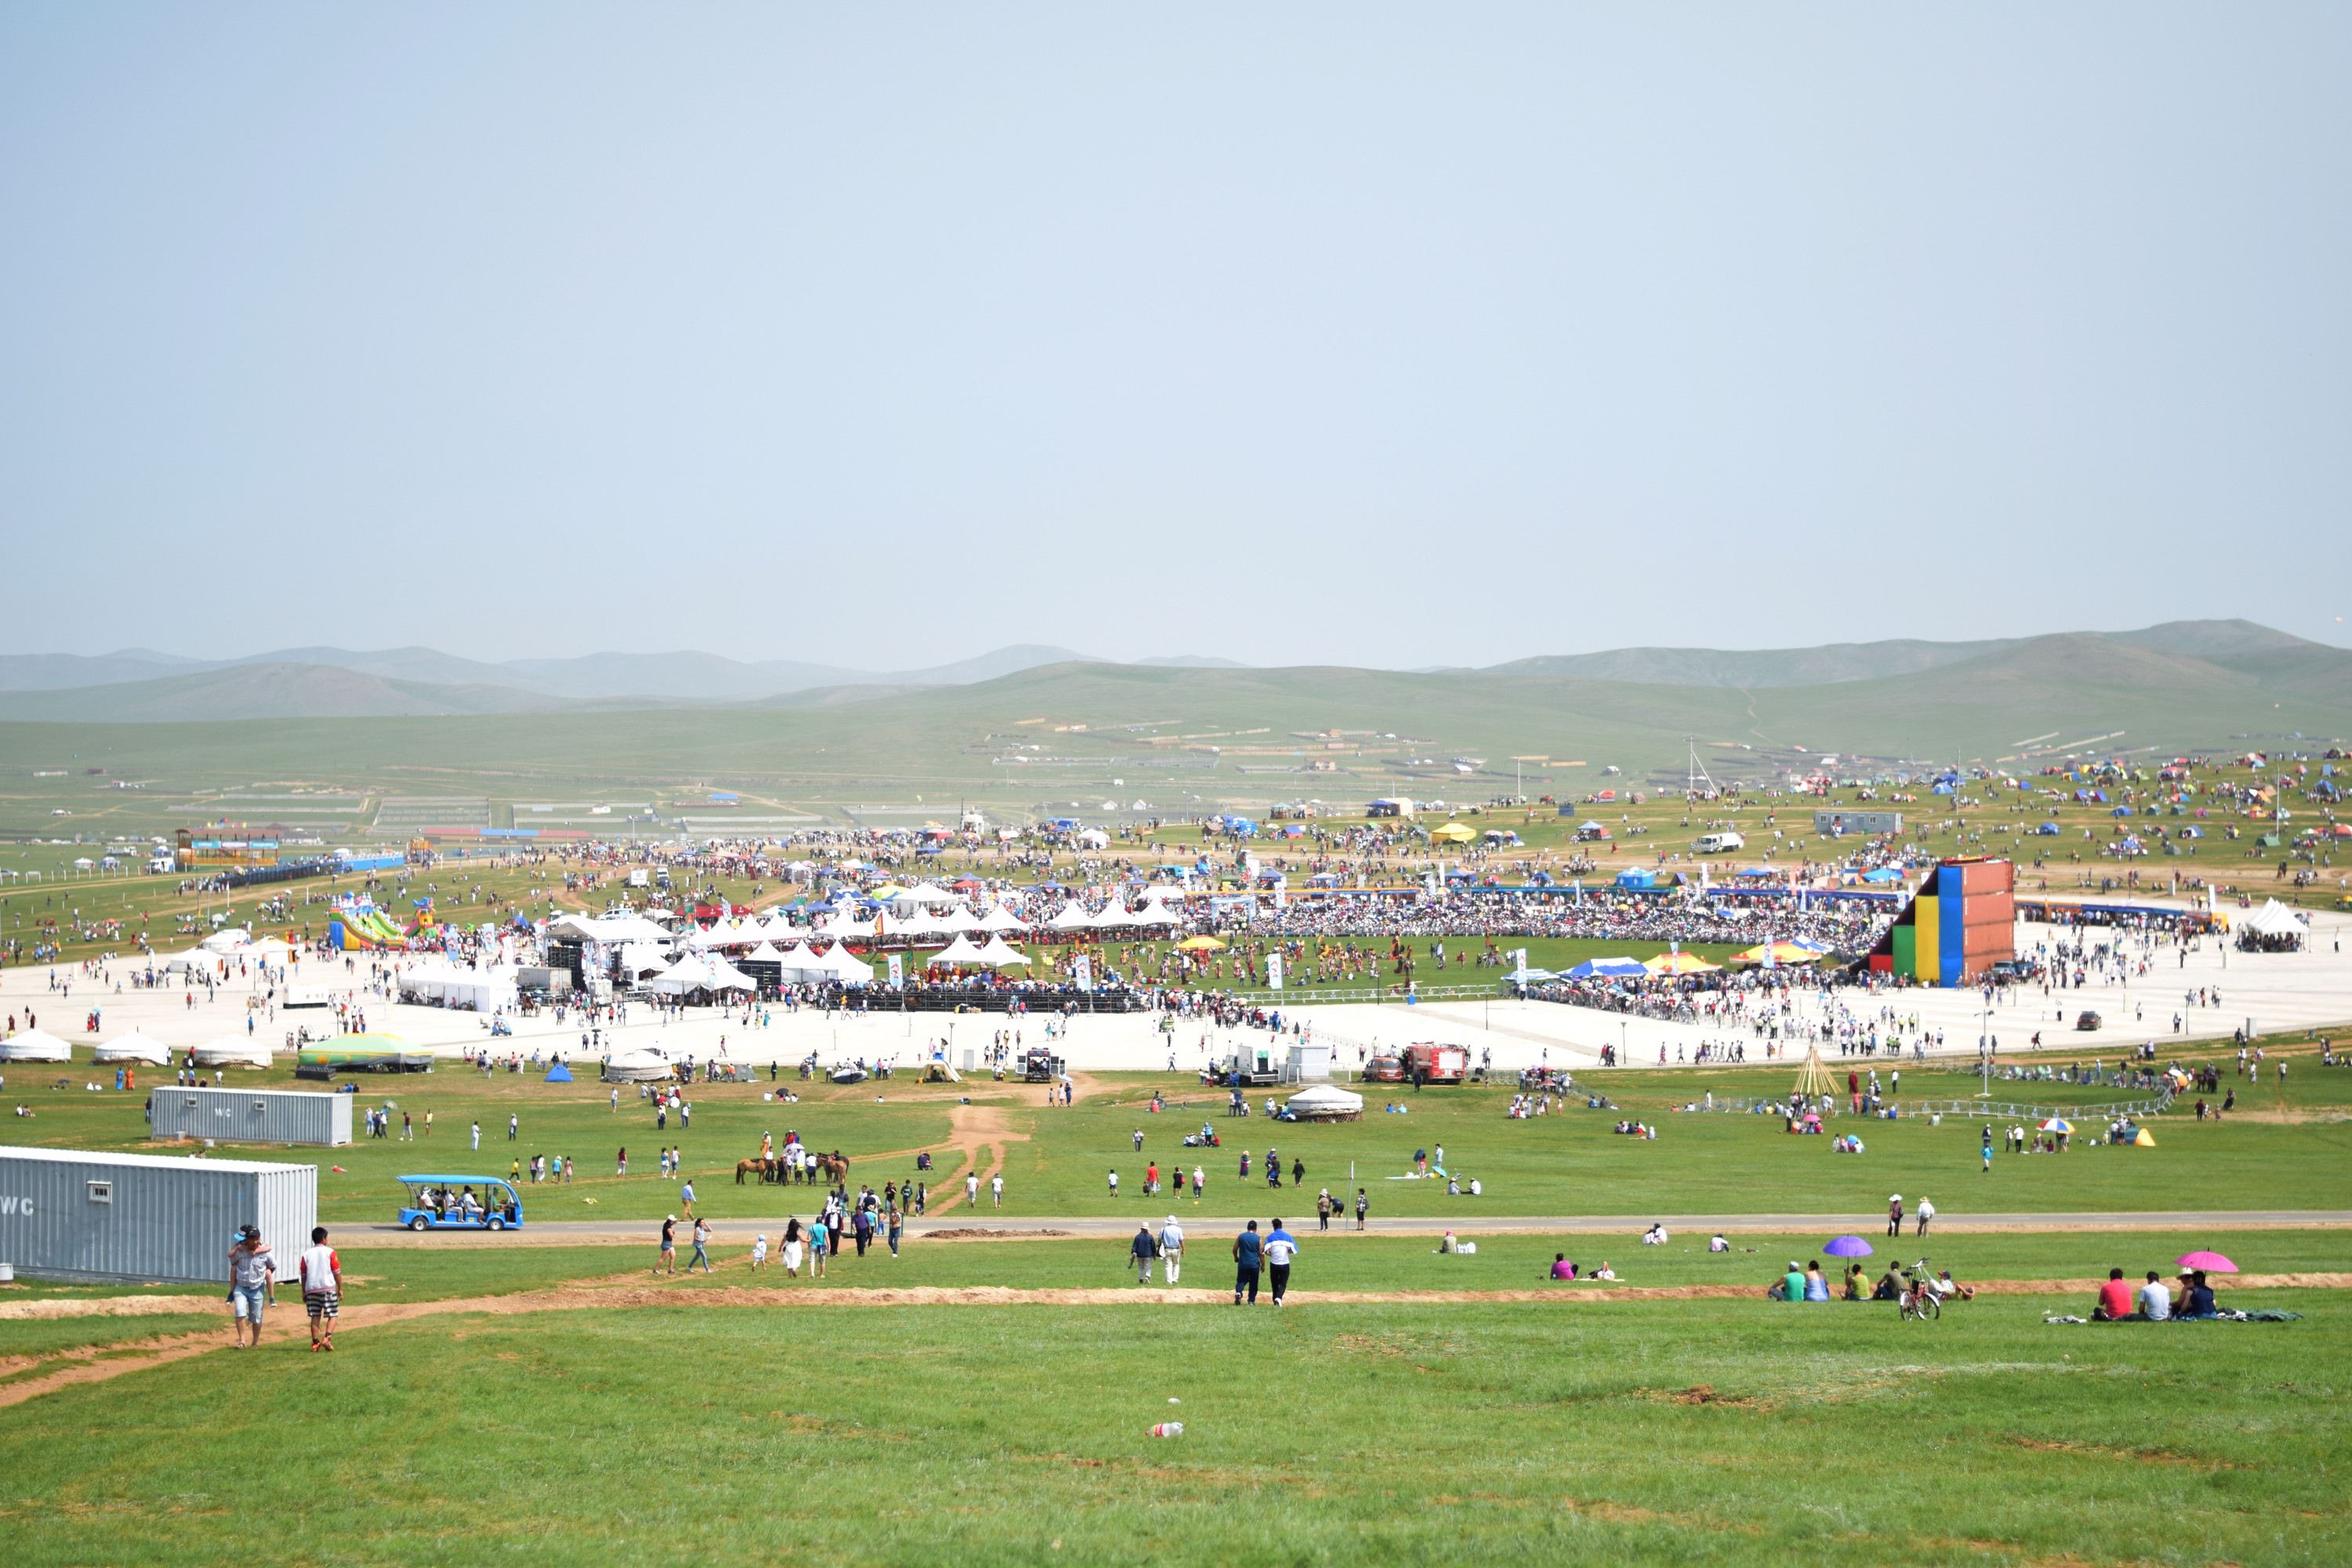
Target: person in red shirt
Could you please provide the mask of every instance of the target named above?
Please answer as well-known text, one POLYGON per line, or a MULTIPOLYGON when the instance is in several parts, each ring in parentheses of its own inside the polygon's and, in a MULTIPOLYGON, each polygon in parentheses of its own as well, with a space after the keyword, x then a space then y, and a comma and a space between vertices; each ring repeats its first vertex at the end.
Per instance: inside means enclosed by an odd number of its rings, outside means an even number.
POLYGON ((2093 1312, 2094 1321, 2121 1321, 2130 1317, 2133 1311, 2133 1292, 2124 1278, 2124 1271, 2119 1268, 2111 1268, 2108 1279, 2100 1289, 2098 1301, 2093 1312))

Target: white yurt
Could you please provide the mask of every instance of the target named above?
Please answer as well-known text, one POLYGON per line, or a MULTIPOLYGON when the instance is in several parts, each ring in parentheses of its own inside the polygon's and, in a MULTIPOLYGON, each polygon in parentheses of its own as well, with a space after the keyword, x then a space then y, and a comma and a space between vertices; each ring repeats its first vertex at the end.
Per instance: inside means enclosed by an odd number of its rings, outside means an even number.
POLYGON ((260 1068, 269 1067, 272 1059, 270 1047, 260 1040, 230 1034, 194 1048, 194 1064, 201 1068, 218 1068, 232 1067, 260 1068))
POLYGON ((27 1028, 0 1039, 0 1062, 64 1063, 70 1060, 70 1046, 66 1040, 37 1028, 27 1028))
POLYGON ((169 1047, 135 1030, 130 1030, 93 1048, 92 1061, 100 1064, 142 1064, 160 1067, 169 1065, 173 1056, 169 1047))

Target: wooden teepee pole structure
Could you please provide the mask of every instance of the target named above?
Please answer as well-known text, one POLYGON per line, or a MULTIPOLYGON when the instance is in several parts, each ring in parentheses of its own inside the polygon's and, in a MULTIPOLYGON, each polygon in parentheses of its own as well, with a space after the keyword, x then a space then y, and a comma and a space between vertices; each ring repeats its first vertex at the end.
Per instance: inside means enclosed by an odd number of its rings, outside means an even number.
POLYGON ((1800 1077, 1793 1087, 1795 1092, 1810 1098, 1833 1095, 1835 1091, 1832 1078, 1822 1058, 1817 1042, 1811 1047, 1801 1067, 1800 1077))

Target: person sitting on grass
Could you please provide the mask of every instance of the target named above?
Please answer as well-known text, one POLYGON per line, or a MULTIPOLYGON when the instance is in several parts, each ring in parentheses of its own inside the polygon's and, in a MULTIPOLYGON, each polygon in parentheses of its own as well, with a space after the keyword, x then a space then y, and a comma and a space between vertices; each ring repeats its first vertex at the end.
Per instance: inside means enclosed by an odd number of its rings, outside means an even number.
POLYGON ((1768 1299, 1786 1302, 1801 1302, 1805 1298, 1806 1277, 1801 1263, 1792 1259, 1788 1262, 1786 1272, 1768 1291, 1768 1299))
POLYGON ((2206 1272, 2200 1269, 2183 1273, 2183 1295, 2175 1317, 2191 1321, 2211 1321, 2219 1316, 2215 1296, 2208 1282, 2206 1272))
POLYGON ((1556 1253, 1555 1260, 1549 1272, 1549 1279, 1557 1281, 1574 1281, 1577 1277, 1577 1267, 1573 1262, 1566 1259, 1563 1253, 1556 1253))
POLYGON ((2168 1321, 2173 1315, 2172 1295, 2163 1283, 2157 1270, 2147 1271, 2145 1283, 2136 1294, 2137 1310, 2130 1315, 2134 1321, 2158 1322, 2168 1321))
POLYGON ((1828 1284, 1818 1259, 1807 1263, 1804 1277, 1803 1300, 1810 1302, 1828 1302, 1831 1299, 1828 1284))
POLYGON ((1851 1302, 1866 1300, 1870 1295, 1862 1266, 1857 1263, 1849 1264, 1843 1281, 1842 1300, 1851 1302))
POLYGON ((1615 1282, 1619 1279, 1608 1261, 1604 1259, 1596 1270, 1591 1274, 1591 1279, 1598 1282, 1615 1282))
POLYGON ((2101 1287, 2092 1315, 2094 1321, 2116 1321, 2127 1320, 2133 1313, 2133 1292, 2124 1279, 2124 1271, 2119 1268, 2111 1268, 2107 1279, 2101 1287))
POLYGON ((1895 1265, 1891 1262, 1873 1290, 1871 1299, 1875 1301, 1898 1301, 1904 1290, 1904 1281, 1895 1265))

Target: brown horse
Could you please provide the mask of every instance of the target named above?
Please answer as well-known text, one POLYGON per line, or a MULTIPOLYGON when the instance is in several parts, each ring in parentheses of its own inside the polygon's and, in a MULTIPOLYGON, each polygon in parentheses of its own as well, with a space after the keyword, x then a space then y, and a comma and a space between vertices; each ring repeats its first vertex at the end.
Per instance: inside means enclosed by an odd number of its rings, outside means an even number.
POLYGON ((849 1161, 838 1149, 831 1152, 815 1156, 816 1168, 826 1182, 837 1184, 845 1183, 849 1169, 849 1161))
POLYGON ((736 1181, 739 1185, 745 1184, 746 1174, 759 1173, 764 1182, 765 1177, 763 1162, 757 1158, 739 1160, 736 1169, 736 1181))

